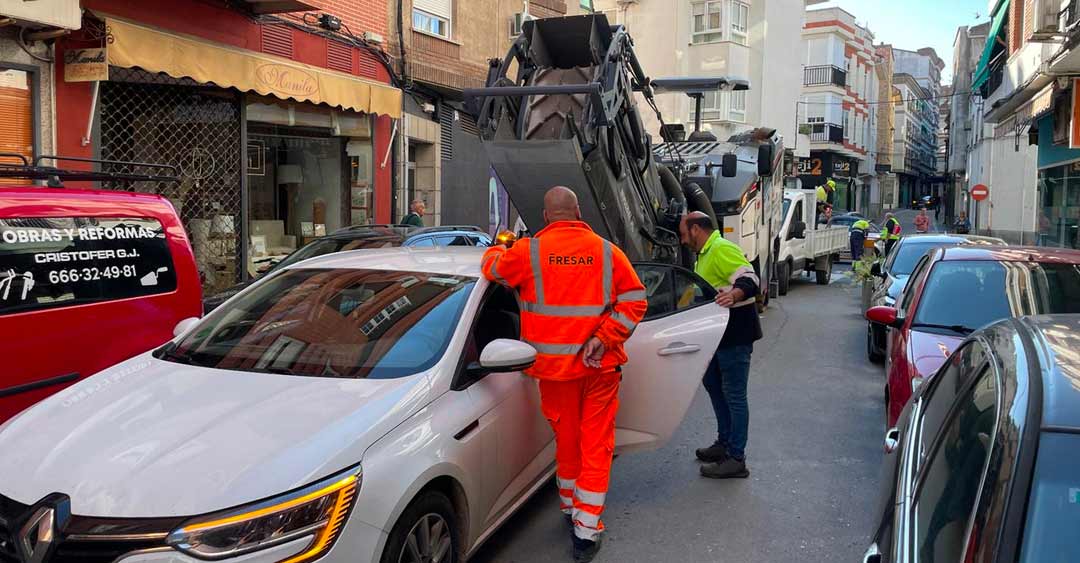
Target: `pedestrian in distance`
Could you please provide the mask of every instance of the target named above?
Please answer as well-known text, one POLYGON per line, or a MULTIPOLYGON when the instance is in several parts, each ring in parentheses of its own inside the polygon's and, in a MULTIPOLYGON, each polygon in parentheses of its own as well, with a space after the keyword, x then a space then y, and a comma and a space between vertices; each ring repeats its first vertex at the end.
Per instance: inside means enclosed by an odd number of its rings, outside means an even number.
POLYGON ((423 216, 426 210, 426 206, 423 200, 417 199, 410 203, 410 213, 406 215, 401 224, 417 227, 424 227, 423 216))
POLYGON ((888 256, 894 246, 901 236, 902 228, 899 222, 893 213, 887 212, 885 216, 881 237, 885 245, 884 255, 888 256))
POLYGON ((865 241, 871 225, 869 221, 865 219, 859 219, 852 224, 849 233, 850 248, 853 262, 861 260, 864 250, 865 241))
POLYGON ((730 309, 729 323, 703 378, 703 384, 709 395, 717 421, 717 437, 712 445, 696 450, 696 457, 706 463, 700 467, 700 474, 709 478, 745 478, 750 474, 746 464, 749 415, 747 388, 754 342, 762 337, 756 301, 760 288, 759 278, 737 244, 725 240, 707 215, 698 211, 685 215, 680 224, 681 241, 697 254, 695 272, 718 290, 716 304, 730 309))
POLYGON ((646 291, 626 256, 619 248, 594 233, 582 219, 576 195, 569 188, 557 186, 545 193, 543 214, 547 226, 533 237, 518 241, 510 246, 498 245, 486 250, 481 263, 485 278, 514 290, 521 305, 521 339, 537 349, 537 362, 524 373, 539 380, 542 412, 555 432, 557 477, 561 509, 573 529, 572 540, 574 562, 590 562, 599 550, 604 525, 601 518, 608 489, 615 436, 615 422, 622 365, 628 360, 622 345, 632 334, 647 310, 646 291))
POLYGON ((831 224, 832 217, 833 211, 833 206, 830 204, 824 204, 823 208, 822 208, 820 213, 818 214, 817 223, 824 226, 827 226, 831 224))
POLYGON ((914 219, 914 225, 916 233, 927 233, 929 229, 930 221, 925 208, 921 208, 914 219))
POLYGON ((955 233, 960 234, 967 234, 970 232, 971 226, 970 222, 967 217, 966 212, 961 211, 958 216, 953 225, 955 233))

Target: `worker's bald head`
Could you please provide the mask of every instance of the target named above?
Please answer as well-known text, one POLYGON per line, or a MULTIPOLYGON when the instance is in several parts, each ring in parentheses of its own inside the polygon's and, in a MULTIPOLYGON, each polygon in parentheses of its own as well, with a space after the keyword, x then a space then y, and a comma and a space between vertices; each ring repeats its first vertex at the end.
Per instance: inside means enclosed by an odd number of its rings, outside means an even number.
POLYGON ((683 216, 680 223, 680 235, 682 243, 686 245, 696 252, 700 250, 716 228, 714 223, 711 217, 705 213, 700 211, 693 211, 683 216))
POLYGON ((544 218, 547 223, 551 223, 559 221, 575 221, 581 219, 581 215, 576 194, 569 188, 562 186, 555 186, 546 192, 544 198, 544 218))

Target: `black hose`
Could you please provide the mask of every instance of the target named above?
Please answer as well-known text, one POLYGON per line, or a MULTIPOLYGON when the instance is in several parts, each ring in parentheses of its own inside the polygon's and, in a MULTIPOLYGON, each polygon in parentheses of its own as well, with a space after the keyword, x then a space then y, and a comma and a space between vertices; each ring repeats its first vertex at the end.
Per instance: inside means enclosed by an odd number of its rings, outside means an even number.
POLYGON ((666 165, 658 165, 658 167, 661 184, 669 200, 675 200, 675 202, 680 208, 685 210, 687 207, 687 201, 682 187, 672 171, 666 165))
POLYGON ((682 187, 684 191, 689 210, 702 212, 709 216, 713 223, 714 227, 719 227, 719 223, 716 216, 709 198, 697 182, 692 182, 682 187))

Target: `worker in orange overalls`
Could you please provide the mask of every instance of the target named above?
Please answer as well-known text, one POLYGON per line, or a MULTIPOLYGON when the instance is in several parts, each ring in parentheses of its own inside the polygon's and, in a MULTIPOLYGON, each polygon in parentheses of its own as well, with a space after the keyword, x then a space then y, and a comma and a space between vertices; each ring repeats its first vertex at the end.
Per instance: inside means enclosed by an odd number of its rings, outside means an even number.
POLYGON ((523 239, 510 247, 494 246, 483 255, 483 273, 487 279, 516 290, 521 306, 521 339, 537 349, 537 361, 525 373, 538 379, 543 413, 555 431, 557 474, 561 508, 573 525, 574 561, 590 562, 600 548, 600 535, 604 528, 600 518, 604 507, 615 440, 615 422, 622 365, 627 359, 623 346, 647 310, 646 293, 631 264, 619 248, 594 233, 582 220, 575 193, 558 185, 544 195, 544 218, 548 226, 531 238, 523 239))

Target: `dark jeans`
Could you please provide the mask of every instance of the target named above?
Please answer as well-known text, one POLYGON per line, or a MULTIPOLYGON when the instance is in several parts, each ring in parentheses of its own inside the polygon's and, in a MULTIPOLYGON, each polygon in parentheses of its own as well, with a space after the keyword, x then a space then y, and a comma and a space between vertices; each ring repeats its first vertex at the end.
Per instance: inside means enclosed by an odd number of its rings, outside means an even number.
POLYGON ((864 248, 865 234, 863 231, 853 230, 849 236, 851 249, 852 261, 859 261, 862 257, 864 248))
POLYGON ((898 241, 898 239, 891 239, 891 238, 885 241, 885 256, 888 256, 890 254, 893 247, 898 241))
POLYGON ((703 378, 703 384, 709 394, 717 421, 717 442, 724 446, 732 457, 744 460, 748 434, 749 411, 747 397, 748 378, 753 345, 737 345, 717 348, 703 378))

